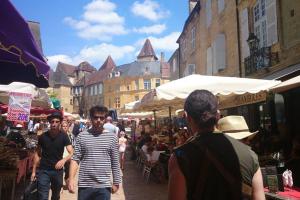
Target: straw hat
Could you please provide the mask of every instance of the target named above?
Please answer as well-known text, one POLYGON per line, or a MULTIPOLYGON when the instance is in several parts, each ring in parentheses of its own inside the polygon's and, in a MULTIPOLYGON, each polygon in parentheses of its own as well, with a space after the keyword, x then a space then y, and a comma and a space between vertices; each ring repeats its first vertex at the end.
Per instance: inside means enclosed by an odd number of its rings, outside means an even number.
POLYGON ((250 132, 247 124, 243 116, 229 116, 221 118, 218 122, 218 129, 226 134, 231 137, 235 139, 240 140, 248 137, 257 133, 259 131, 251 132, 250 132))

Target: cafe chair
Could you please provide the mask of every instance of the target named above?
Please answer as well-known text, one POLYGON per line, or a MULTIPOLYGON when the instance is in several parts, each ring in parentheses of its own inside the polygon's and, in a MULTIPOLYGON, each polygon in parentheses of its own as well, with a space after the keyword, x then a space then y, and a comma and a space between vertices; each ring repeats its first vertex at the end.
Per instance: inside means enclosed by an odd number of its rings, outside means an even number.
POLYGON ((139 152, 140 158, 140 165, 139 163, 138 167, 143 169, 144 166, 147 161, 147 159, 146 155, 141 148, 139 152))
POLYGON ((150 176, 152 171, 152 167, 150 163, 146 162, 145 162, 143 170, 143 177, 146 181, 148 184, 150 176))
POLYGON ((137 166, 140 166, 141 158, 139 151, 139 149, 136 149, 136 153, 137 157, 136 158, 136 162, 137 166))

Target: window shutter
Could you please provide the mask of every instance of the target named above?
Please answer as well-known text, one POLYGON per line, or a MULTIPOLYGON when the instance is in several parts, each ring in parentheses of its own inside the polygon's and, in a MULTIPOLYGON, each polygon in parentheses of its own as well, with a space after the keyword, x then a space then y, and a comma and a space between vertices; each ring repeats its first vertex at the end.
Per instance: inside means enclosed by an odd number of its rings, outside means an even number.
POLYGON ((224 9, 224 0, 218 0, 218 13, 221 13, 224 9))
POLYGON ((212 47, 209 47, 207 50, 206 54, 207 56, 206 67, 207 75, 211 75, 213 74, 212 65, 212 47))
POLYGON ((212 18, 211 9, 212 5, 211 4, 211 0, 207 0, 206 3, 206 23, 207 27, 209 27, 211 23, 212 18))
POLYGON ((215 60, 215 66, 216 72, 217 72, 222 69, 225 69, 226 65, 226 54, 225 35, 223 34, 218 34, 215 41, 215 52, 214 56, 215 60))
POLYGON ((246 8, 240 13, 241 25, 241 39, 242 57, 243 61, 246 57, 250 56, 250 52, 249 47, 247 41, 247 40, 249 36, 249 32, 248 15, 248 9, 246 8))
POLYGON ((217 58, 216 60, 217 50, 216 39, 215 39, 212 44, 212 73, 214 74, 218 72, 217 67, 217 58))
POLYGON ((276 0, 266 0, 266 5, 267 23, 267 42, 268 46, 272 46, 271 45, 278 42, 277 25, 277 13, 276 4, 276 0))

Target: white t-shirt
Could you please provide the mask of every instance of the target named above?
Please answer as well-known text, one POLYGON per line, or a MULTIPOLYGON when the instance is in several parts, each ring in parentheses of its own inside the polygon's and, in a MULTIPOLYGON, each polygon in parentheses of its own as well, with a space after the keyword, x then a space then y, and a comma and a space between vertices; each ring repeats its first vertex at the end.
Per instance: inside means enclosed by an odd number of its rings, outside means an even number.
POLYGON ((34 133, 37 133, 38 128, 39 130, 40 123, 37 123, 35 124, 33 129, 34 133))
POLYGON ((142 149, 144 153, 147 153, 147 150, 148 146, 147 145, 143 145, 141 149, 142 149))
POLYGON ((153 162, 157 162, 159 158, 159 156, 161 152, 159 151, 154 150, 151 154, 146 154, 147 158, 148 161, 153 162))
POLYGON ((116 133, 118 133, 115 125, 112 124, 108 122, 104 124, 103 127, 104 129, 112 133, 118 134, 116 133))

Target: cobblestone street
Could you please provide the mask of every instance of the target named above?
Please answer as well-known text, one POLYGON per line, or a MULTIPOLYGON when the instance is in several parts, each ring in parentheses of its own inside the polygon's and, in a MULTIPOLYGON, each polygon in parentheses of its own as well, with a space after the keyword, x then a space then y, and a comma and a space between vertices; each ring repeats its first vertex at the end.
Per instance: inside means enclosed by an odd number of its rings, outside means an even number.
MULTIPOLYGON (((143 179, 141 170, 138 169, 134 161, 127 160, 125 164, 125 168, 123 176, 123 183, 120 188, 118 192, 112 196, 112 200, 142 200, 140 199, 147 200, 163 200, 167 199, 167 182, 160 184, 156 183, 150 180, 148 184, 143 179)), ((65 190, 64 190, 61 196, 61 200, 77 200, 77 194, 72 194, 65 190)))

